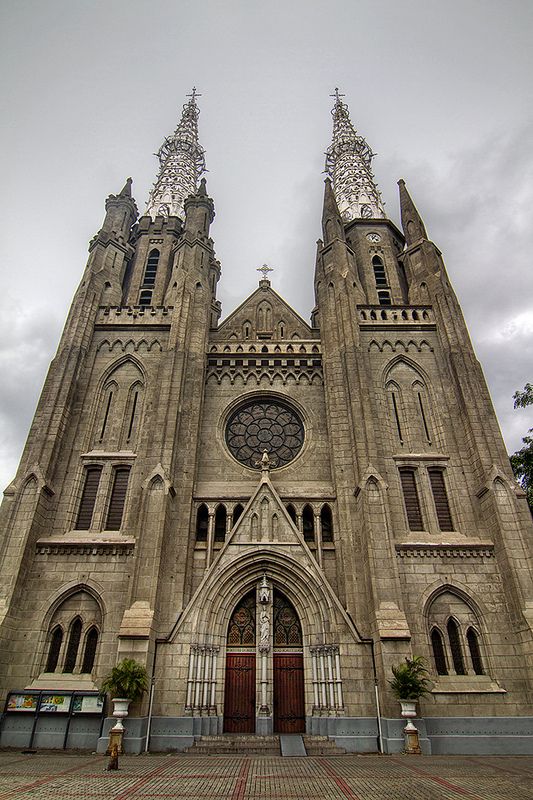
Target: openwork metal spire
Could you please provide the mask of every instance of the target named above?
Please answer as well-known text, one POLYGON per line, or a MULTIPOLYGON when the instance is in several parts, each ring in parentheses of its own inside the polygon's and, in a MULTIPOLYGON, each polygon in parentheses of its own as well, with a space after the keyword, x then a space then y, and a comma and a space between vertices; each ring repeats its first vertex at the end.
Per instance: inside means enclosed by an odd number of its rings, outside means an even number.
POLYGON ((357 218, 385 218, 385 213, 380 193, 375 182, 371 166, 372 159, 374 155, 366 141, 355 129, 350 119, 348 106, 341 101, 342 94, 335 88, 335 104, 332 110, 333 122, 333 132, 332 143, 326 152, 325 170, 331 179, 335 196, 340 213, 344 220, 351 220, 357 218))
POLYGON ((150 193, 145 213, 153 217, 158 215, 167 216, 177 216, 184 220, 184 201, 191 194, 196 192, 199 178, 206 169, 205 160, 205 153, 198 140, 198 124, 199 110, 195 99, 200 96, 194 87, 188 101, 184 104, 181 119, 173 134, 165 139, 156 155, 159 159, 160 167, 155 183, 150 193))

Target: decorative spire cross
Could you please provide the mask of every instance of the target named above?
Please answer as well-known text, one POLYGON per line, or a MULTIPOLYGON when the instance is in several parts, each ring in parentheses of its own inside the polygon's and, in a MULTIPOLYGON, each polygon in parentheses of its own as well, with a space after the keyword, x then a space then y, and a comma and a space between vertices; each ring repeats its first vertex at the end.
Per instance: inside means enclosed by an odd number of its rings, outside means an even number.
POLYGON ((348 106, 340 100, 343 96, 336 87, 334 95, 335 103, 331 113, 333 117, 333 132, 332 143, 326 153, 325 171, 331 179, 334 193, 342 217, 347 221, 356 218, 385 218, 385 213, 382 200, 370 165, 374 154, 364 138, 355 129, 350 119, 348 106))
POLYGON ((268 273, 272 272, 274 268, 270 268, 267 264, 264 264, 256 270, 262 273, 262 279, 260 280, 268 280, 268 273))
POLYGON ((145 213, 153 217, 158 215, 169 216, 177 216, 184 220, 184 203, 186 198, 197 191, 199 177, 206 171, 205 153, 198 140, 198 124, 199 110, 195 99, 200 96, 194 86, 191 94, 186 96, 190 99, 183 106, 181 118, 173 134, 164 141, 156 154, 159 159, 160 167, 155 183, 150 193, 145 213))

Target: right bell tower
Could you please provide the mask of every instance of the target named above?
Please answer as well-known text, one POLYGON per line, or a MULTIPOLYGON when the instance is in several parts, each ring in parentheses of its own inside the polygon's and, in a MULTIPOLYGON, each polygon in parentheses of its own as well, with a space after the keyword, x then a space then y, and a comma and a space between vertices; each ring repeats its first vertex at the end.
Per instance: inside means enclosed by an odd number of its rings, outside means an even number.
POLYGON ((334 95, 332 143, 327 151, 322 239, 317 242, 314 324, 320 329, 331 462, 340 520, 339 547, 345 570, 346 606, 357 625, 374 639, 379 680, 386 683, 392 665, 405 656, 424 655, 436 680, 424 707, 424 716, 440 717, 444 705, 451 716, 513 716, 517 699, 531 702, 533 687, 533 526, 525 495, 515 481, 481 368, 475 356, 463 315, 439 250, 431 240, 403 180, 399 180, 402 232, 387 216, 372 170, 373 151, 355 128, 338 89, 334 95))

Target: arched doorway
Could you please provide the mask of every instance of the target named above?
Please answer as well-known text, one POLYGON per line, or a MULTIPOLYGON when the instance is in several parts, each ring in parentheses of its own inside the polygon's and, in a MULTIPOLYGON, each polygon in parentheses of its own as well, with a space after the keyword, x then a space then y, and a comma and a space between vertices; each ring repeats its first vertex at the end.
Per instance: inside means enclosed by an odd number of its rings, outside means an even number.
POLYGON ((256 594, 254 589, 242 599, 233 611, 228 628, 224 704, 224 733, 255 733, 256 698, 256 594))
POLYGON ((280 592, 275 591, 273 606, 273 688, 274 733, 305 733, 305 713, 302 629, 297 613, 290 601, 280 592))

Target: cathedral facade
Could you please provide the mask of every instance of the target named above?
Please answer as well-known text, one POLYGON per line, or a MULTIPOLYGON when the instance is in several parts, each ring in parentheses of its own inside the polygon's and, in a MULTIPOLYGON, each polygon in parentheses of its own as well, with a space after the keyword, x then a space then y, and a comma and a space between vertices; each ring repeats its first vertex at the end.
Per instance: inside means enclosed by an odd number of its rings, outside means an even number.
MULTIPOLYGON (((0 674, 3 698, 37 697, 36 703, 70 692, 96 692, 104 675, 123 657, 143 662, 152 680, 150 693, 127 718, 127 749, 183 749, 205 735, 303 733, 329 736, 349 751, 401 750, 403 724, 388 684, 392 666, 416 654, 429 664, 432 691, 420 702, 418 723, 425 752, 533 752, 533 527, 525 496, 514 480, 484 379, 439 250, 430 238, 402 179, 399 184, 402 231, 386 216, 371 168, 372 153, 337 92, 333 112, 333 139, 327 153, 323 216, 314 277, 316 304, 308 324, 272 288, 266 268, 255 292, 223 321, 216 288, 222 274, 209 233, 215 210, 202 175, 206 164, 198 136, 198 108, 193 90, 176 130, 159 149, 160 169, 143 216, 139 217, 129 179, 120 193, 107 198, 104 223, 90 243, 88 261, 43 390, 17 475, 6 491, 1 513, 0 674)), ((12 701, 0 732, 0 744, 20 744, 30 724, 12 701)), ((31 724, 45 746, 58 746, 61 731, 35 706, 31 724)), ((73 746, 104 747, 100 729, 87 717, 73 746)))

